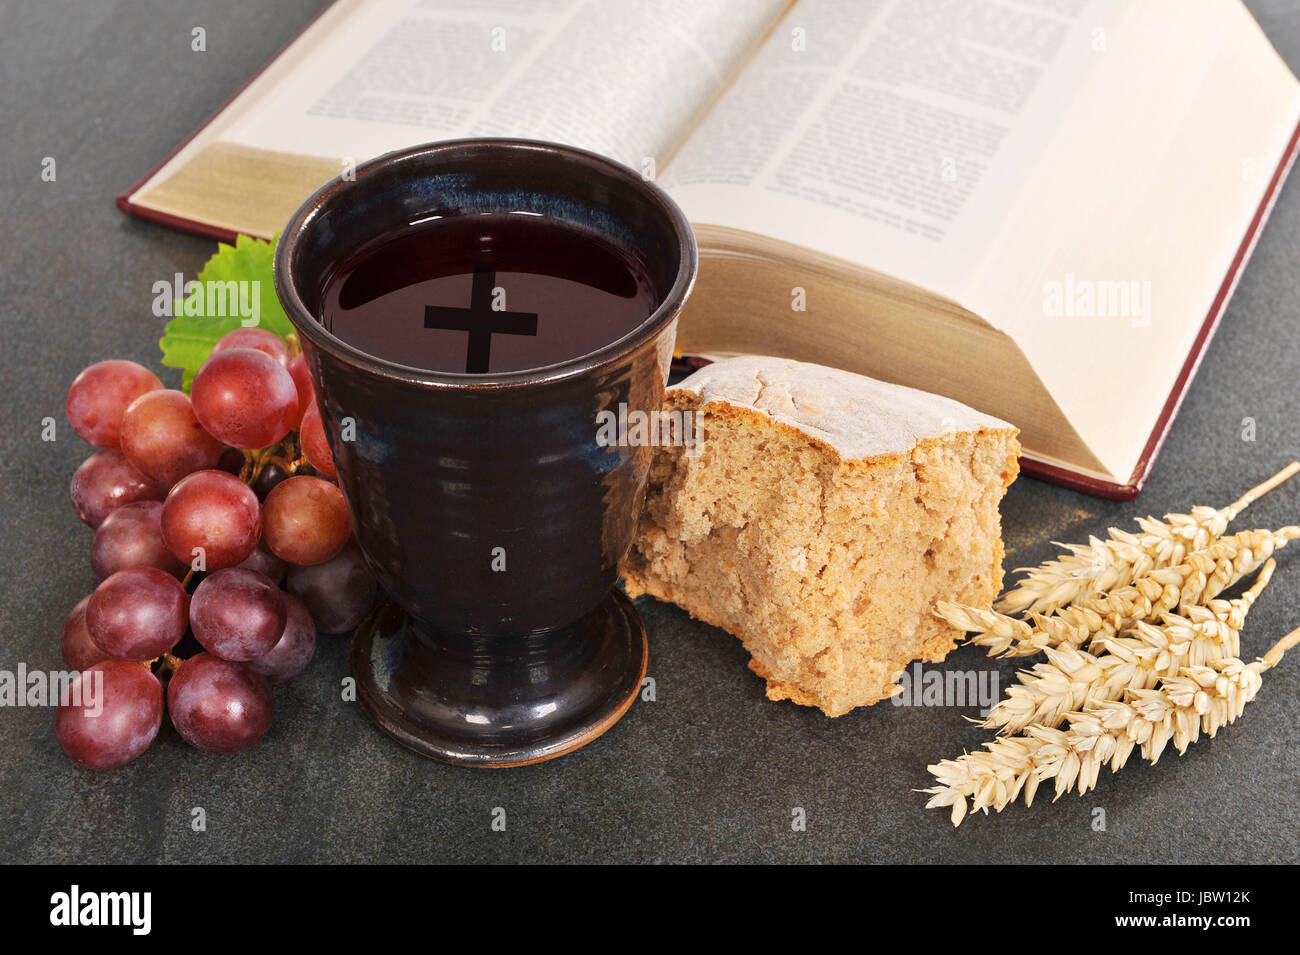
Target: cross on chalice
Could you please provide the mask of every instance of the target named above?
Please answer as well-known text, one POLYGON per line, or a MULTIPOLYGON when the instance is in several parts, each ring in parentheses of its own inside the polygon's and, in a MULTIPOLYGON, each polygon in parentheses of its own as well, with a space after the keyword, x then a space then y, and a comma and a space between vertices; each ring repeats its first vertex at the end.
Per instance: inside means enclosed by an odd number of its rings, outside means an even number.
POLYGON ((426 305, 424 327, 428 329, 460 330, 469 332, 466 367, 466 373, 485 373, 489 372, 491 339, 493 334, 536 336, 538 315, 534 313, 516 312, 493 309, 492 302, 496 281, 496 271, 489 267, 479 267, 474 270, 470 306, 466 307, 426 305))

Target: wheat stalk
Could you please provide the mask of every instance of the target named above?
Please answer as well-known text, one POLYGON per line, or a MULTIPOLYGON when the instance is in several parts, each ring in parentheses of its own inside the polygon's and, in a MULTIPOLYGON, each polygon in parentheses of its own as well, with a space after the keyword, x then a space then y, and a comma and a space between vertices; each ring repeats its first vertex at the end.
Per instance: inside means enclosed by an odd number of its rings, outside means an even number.
POLYGON ((1004 698, 990 710, 982 726, 1004 733, 1019 733, 1033 723, 1052 728, 1059 726, 1071 712, 1079 712, 1100 701, 1121 700, 1126 692, 1153 688, 1161 677, 1176 674, 1183 666, 1200 666, 1239 653, 1239 632, 1251 607, 1269 583, 1276 565, 1271 558, 1263 567, 1254 586, 1234 600, 1211 600, 1207 605, 1188 607, 1187 617, 1164 613, 1159 627, 1140 620, 1128 631, 1134 635, 1110 637, 1093 642, 1094 648, 1104 651, 1097 655, 1068 646, 1046 649, 1047 660, 1019 673, 1020 684, 1009 688, 1004 698))
POLYGON ((1087 545, 1059 544, 1068 551, 1036 568, 1016 568, 1026 576, 997 602, 996 609, 1007 614, 1026 612, 1048 614, 1083 597, 1129 584, 1157 568, 1178 565, 1189 554, 1202 549, 1221 537, 1230 522, 1252 503, 1300 471, 1300 462, 1294 462, 1226 507, 1216 509, 1202 506, 1194 507, 1189 514, 1167 514, 1164 522, 1151 517, 1137 519, 1142 533, 1135 534, 1111 527, 1105 540, 1092 536, 1087 545))
POLYGON ((1023 793, 1026 805, 1030 805, 1041 782, 1052 779, 1056 799, 1073 788, 1083 794, 1095 786, 1102 766, 1109 765, 1113 773, 1123 767, 1134 749, 1154 764, 1171 741, 1180 754, 1203 733, 1212 738, 1221 727, 1235 721, 1259 691, 1262 673, 1276 665, 1300 640, 1298 628, 1278 642, 1265 656, 1249 664, 1235 657, 1220 659, 1203 666, 1181 666, 1175 675, 1161 676, 1157 687, 1132 691, 1127 701, 1101 701, 1085 711, 1067 714, 1068 730, 1031 724, 1023 735, 1000 737, 984 744, 985 749, 927 767, 939 784, 922 791, 930 795, 926 808, 950 807, 953 826, 959 826, 969 811, 994 809, 998 813, 1023 793))
POLYGON ((1158 621, 1164 613, 1207 602, 1264 563, 1275 551, 1300 536, 1300 526, 1291 525, 1277 530, 1251 530, 1224 537, 1189 555, 1178 565, 1153 569, 1131 584, 1076 601, 1050 615, 1033 614, 1030 622, 997 612, 940 600, 934 612, 953 626, 973 634, 968 642, 988 648, 989 655, 1029 656, 1053 647, 1080 647, 1115 635, 1141 621, 1158 621))

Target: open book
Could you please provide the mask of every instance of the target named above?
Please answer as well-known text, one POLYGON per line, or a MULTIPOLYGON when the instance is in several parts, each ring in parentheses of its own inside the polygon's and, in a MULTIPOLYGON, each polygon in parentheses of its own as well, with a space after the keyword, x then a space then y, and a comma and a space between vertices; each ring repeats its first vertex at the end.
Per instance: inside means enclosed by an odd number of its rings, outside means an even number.
POLYGON ((679 329, 678 350, 695 355, 766 353, 827 364, 952 397, 1019 426, 1029 472, 1110 497, 1131 497, 1139 489, 1295 153, 1300 86, 1238 0, 672 0, 608 3, 591 0, 338 0, 178 150, 118 200, 126 212, 215 237, 274 235, 303 198, 356 161, 427 140, 496 135, 561 141, 597 150, 651 175, 686 209, 701 241, 700 277, 679 329))

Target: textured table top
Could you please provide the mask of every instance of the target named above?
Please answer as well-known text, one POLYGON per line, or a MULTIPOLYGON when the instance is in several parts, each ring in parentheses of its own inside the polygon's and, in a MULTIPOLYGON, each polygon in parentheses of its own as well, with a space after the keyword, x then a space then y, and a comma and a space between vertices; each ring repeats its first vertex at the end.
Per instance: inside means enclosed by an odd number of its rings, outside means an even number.
MULTIPOLYGON (((166 727, 144 758, 116 772, 79 770, 58 749, 50 709, 0 708, 0 861, 158 862, 345 861, 664 861, 1133 862, 1300 861, 1300 827, 1293 804, 1300 770, 1300 659, 1269 672, 1260 695, 1238 723, 1153 767, 1135 762, 1090 793, 973 819, 954 832, 944 813, 923 810, 926 764, 977 746, 987 735, 963 720, 973 709, 879 705, 831 721, 812 709, 766 702, 738 641, 668 605, 642 600, 658 700, 636 704, 616 729, 586 748, 554 762, 494 774, 438 765, 401 749, 338 693, 347 665, 345 639, 325 637, 308 672, 276 693, 276 722, 261 746, 233 758, 200 753, 166 727), (190 828, 195 806, 206 810, 206 832, 190 828), (806 812, 807 831, 791 831, 794 808, 806 812), (504 833, 490 827, 497 807, 507 811, 504 833), (1105 809, 1105 831, 1092 828, 1097 808, 1105 809)), ((82 366, 106 357, 128 357, 156 367, 161 320, 150 314, 153 281, 196 272, 215 244, 122 217, 111 201, 230 95, 323 5, 321 0, 102 0, 41 4, 0 0, 0 153, 3 157, 0 295, 0 475, 0 669, 62 667, 57 640, 64 615, 95 584, 88 560, 90 533, 70 512, 67 480, 89 449, 62 424, 64 389, 82 366), (45 415, 64 427, 55 443, 39 439, 45 415), (207 53, 190 52, 190 30, 207 29, 207 53), (57 158, 57 182, 39 179, 44 156, 57 158)), ((1081 540, 1136 515, 1226 503, 1300 453, 1300 287, 1295 280, 1300 233, 1300 189, 1293 181, 1282 194, 1143 495, 1134 505, 1107 502, 1022 478, 1003 505, 1009 568, 1047 558, 1054 540, 1081 540), (1246 417, 1255 420, 1256 441, 1241 438, 1246 417)), ((1283 552, 1274 582, 1250 616, 1242 654, 1254 657, 1300 620, 1300 553, 1283 552)), ((1300 72, 1300 11, 1288 0, 1257 0, 1249 6, 1292 69, 1300 72)), ((1300 483, 1254 506, 1252 527, 1295 522, 1300 511, 1300 483)), ((945 669, 997 669, 1004 687, 1015 671, 967 647, 949 656, 945 669)))

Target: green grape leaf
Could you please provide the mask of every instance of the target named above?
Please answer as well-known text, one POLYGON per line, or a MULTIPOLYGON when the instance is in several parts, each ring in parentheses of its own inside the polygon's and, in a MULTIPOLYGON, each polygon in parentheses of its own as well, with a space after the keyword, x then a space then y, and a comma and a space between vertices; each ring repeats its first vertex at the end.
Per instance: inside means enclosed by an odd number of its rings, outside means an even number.
POLYGON ((196 371, 208 357, 217 341, 226 333, 241 326, 260 327, 285 338, 294 330, 276 295, 271 270, 278 234, 268 242, 240 234, 233 245, 221 244, 197 276, 197 285, 187 282, 184 297, 173 302, 173 318, 166 324, 160 344, 163 365, 183 370, 182 388, 188 394, 196 371))

